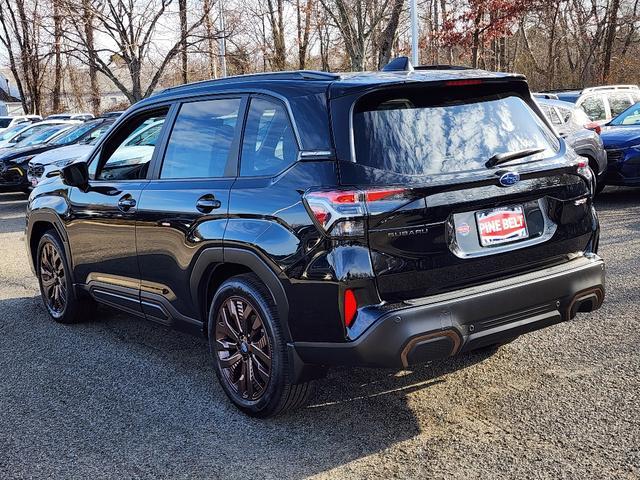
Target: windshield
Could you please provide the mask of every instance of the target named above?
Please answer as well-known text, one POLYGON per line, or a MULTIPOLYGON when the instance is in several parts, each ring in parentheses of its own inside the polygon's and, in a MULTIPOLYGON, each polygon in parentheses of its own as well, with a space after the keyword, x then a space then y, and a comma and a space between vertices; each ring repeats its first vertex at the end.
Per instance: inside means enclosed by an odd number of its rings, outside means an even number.
POLYGON ((25 128, 25 124, 18 124, 20 125, 15 125, 9 128, 8 128, 0 133, 0 141, 5 141, 11 139, 16 133, 25 128))
POLYGON ((611 119, 610 125, 640 125, 640 102, 633 105, 612 120, 611 119))
POLYGON ((543 122, 520 97, 509 95, 494 95, 490 97, 460 99, 447 104, 428 105, 439 95, 425 95, 424 90, 413 90, 411 94, 400 96, 400 89, 395 95, 379 94, 357 105, 353 117, 353 128, 356 162, 374 168, 407 175, 431 175, 481 169, 485 169, 485 163, 496 154, 535 148, 545 149, 539 156, 553 155, 559 147, 556 137, 543 122))
POLYGON ((9 126, 12 120, 12 118, 0 118, 0 128, 5 128, 9 126))
POLYGON ((52 126, 51 125, 45 124, 38 124, 24 128, 19 128, 11 134, 7 140, 11 143, 18 143, 28 138, 33 135, 48 129, 52 126))
POLYGON ((64 129, 69 128, 68 125, 56 125, 54 126, 49 126, 49 128, 33 134, 16 144, 16 148, 31 146, 40 144, 45 143, 54 136, 64 129))
POLYGON ((61 133, 53 139, 50 143, 54 145, 64 145, 73 143, 77 141, 84 135, 88 132, 96 127, 96 122, 90 122, 75 126, 72 128, 61 133))

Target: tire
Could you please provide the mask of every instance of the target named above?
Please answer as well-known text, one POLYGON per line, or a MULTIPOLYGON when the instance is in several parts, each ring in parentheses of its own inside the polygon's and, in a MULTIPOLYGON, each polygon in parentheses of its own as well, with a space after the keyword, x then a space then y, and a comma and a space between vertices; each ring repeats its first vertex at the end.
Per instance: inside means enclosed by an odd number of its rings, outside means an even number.
POLYGON ((42 300, 50 317, 58 323, 67 324, 78 323, 92 317, 95 313, 96 304, 93 300, 86 298, 78 298, 75 293, 69 272, 71 271, 62 243, 55 231, 49 230, 40 239, 37 250, 36 268, 42 300))
POLYGON ((217 377, 224 391, 237 408, 251 416, 261 418, 271 417, 302 406, 311 395, 311 382, 292 384, 290 377, 290 366, 281 324, 273 298, 255 274, 243 274, 231 278, 222 284, 212 300, 208 321, 209 346, 217 377))
POLYGON ((596 182, 595 195, 599 195, 604 189, 606 185, 604 178, 604 174, 603 174, 599 176, 596 176, 596 182))

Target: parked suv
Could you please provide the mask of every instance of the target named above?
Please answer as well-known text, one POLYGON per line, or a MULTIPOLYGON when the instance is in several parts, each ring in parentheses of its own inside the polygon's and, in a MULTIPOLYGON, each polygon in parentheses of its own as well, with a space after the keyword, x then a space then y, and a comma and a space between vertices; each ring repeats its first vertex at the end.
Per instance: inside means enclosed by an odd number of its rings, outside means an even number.
POLYGON ((605 177, 607 169, 607 155, 600 135, 601 127, 597 127, 597 131, 585 128, 591 121, 584 112, 571 103, 553 99, 537 98, 536 100, 545 115, 555 128, 559 135, 581 156, 586 158, 596 177, 596 190, 598 194, 605 186, 605 177))
POLYGON ((588 87, 582 90, 570 90, 551 92, 555 94, 559 100, 575 103, 577 107, 583 110, 592 121, 600 125, 607 122, 640 100, 640 90, 637 85, 611 85, 607 86, 588 87))
POLYGON ((63 167, 60 178, 39 185, 31 194, 27 215, 27 246, 46 307, 53 320, 64 323, 90 319, 97 301, 140 317, 207 336, 216 374, 234 405, 250 415, 266 417, 301 405, 309 395, 311 382, 335 365, 402 368, 509 341, 520 335, 599 308, 604 298, 604 265, 597 252, 600 227, 592 204, 593 178, 587 163, 555 136, 520 75, 443 68, 419 70, 342 74, 300 71, 234 77, 171 88, 136 104, 120 117, 87 159, 63 167), (162 126, 132 148, 127 144, 134 135, 158 121, 162 126))

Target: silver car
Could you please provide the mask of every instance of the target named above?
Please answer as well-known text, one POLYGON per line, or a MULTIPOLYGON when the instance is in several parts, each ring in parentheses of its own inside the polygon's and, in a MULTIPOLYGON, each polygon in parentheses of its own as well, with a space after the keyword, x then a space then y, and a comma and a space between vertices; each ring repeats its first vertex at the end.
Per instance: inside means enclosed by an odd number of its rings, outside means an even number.
POLYGON ((544 114, 554 126, 560 136, 581 156, 587 158, 592 169, 596 175, 596 188, 598 193, 605 187, 604 178, 607 167, 607 156, 600 135, 595 131, 584 127, 592 122, 583 111, 574 104, 564 101, 537 97, 536 100, 544 114))

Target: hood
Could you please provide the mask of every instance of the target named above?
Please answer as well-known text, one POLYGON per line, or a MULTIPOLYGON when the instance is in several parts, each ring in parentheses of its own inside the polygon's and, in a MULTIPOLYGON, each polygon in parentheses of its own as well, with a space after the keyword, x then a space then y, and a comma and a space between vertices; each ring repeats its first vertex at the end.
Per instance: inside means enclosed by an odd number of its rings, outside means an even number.
POLYGON ((48 165, 60 161, 68 160, 68 161, 77 159, 88 156, 93 149, 93 145, 71 145, 47 151, 36 155, 31 161, 32 164, 48 165))
POLYGON ((640 144, 640 126, 632 125, 626 126, 603 126, 601 133, 601 137, 604 144, 605 148, 625 148, 631 146, 640 144))
POLYGON ((22 158, 22 157, 31 156, 53 148, 51 145, 43 144, 25 147, 8 149, 0 152, 0 160, 5 161, 11 161, 22 158))

